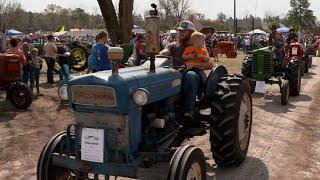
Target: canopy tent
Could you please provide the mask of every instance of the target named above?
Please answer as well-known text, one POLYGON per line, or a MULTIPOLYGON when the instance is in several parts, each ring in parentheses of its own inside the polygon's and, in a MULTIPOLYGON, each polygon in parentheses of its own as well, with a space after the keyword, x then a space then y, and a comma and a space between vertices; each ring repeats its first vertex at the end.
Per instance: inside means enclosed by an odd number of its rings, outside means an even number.
POLYGON ((55 32, 51 35, 56 36, 60 36, 65 34, 66 33, 68 32, 66 31, 62 31, 64 32, 55 32))
POLYGON ((277 32, 284 33, 288 33, 289 32, 289 28, 285 27, 279 27, 281 28, 277 28, 277 32))
POLYGON ((22 35, 23 35, 23 33, 19 31, 12 29, 8 30, 5 31, 5 35, 9 36, 22 35))
POLYGON ((265 34, 263 35, 267 34, 267 33, 259 29, 255 29, 255 30, 248 32, 248 34, 265 34))
POLYGON ((141 28, 134 28, 133 30, 132 28, 132 33, 139 34, 145 34, 145 30, 141 28))

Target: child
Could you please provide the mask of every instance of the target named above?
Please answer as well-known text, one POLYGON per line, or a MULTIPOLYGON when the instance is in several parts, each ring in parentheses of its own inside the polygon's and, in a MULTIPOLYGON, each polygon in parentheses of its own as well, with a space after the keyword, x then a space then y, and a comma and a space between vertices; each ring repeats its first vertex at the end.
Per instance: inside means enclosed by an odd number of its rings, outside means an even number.
POLYGON ((205 47, 205 42, 206 36, 202 33, 198 32, 194 32, 191 36, 191 41, 192 45, 187 47, 184 51, 182 58, 186 61, 187 65, 201 62, 208 62, 210 59, 207 49, 205 47))
POLYGON ((40 64, 42 63, 42 59, 38 56, 38 50, 37 48, 33 48, 31 51, 32 58, 31 65, 31 70, 30 87, 33 94, 33 90, 34 84, 36 81, 37 96, 42 96, 41 92, 40 94, 39 84, 40 68, 40 64))

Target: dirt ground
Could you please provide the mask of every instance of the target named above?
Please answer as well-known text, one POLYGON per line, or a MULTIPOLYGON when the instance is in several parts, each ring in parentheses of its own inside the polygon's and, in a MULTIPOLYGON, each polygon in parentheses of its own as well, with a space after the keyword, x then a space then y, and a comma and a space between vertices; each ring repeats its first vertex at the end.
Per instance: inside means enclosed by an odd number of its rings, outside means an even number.
MULTIPOLYGON (((297 97, 290 97, 288 106, 281 106, 280 99, 279 88, 275 85, 266 87, 268 91, 265 95, 253 94, 253 124, 251 138, 248 155, 244 163, 240 167, 221 168, 217 168, 211 156, 208 135, 190 139, 188 143, 197 145, 203 150, 207 158, 207 179, 227 179, 320 179, 320 72, 320 58, 313 58, 314 64, 309 74, 304 76, 302 80, 302 88, 301 95, 297 97)), ((57 94, 57 85, 52 86, 42 83, 41 89, 44 96, 35 100, 28 110, 17 110, 13 107, 5 99, 4 93, 0 92, 0 179, 35 179, 36 168, 38 157, 43 146, 53 135, 61 131, 65 130, 67 124, 74 122, 72 109, 61 106, 57 94)), ((139 169, 138 175, 140 179, 166 179, 167 169, 168 164, 164 163, 160 163, 153 166, 149 169, 139 169)), ((227 67, 232 71, 239 71, 239 68, 227 67)), ((45 82, 45 74, 41 74, 41 81, 45 82)))

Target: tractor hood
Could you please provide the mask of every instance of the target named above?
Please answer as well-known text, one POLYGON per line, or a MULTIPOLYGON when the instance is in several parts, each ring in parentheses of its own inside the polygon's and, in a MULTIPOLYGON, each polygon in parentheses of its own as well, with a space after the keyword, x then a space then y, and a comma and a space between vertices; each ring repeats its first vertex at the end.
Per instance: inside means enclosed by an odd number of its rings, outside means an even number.
POLYGON ((119 74, 116 76, 112 76, 112 72, 110 70, 79 76, 71 80, 68 84, 68 95, 70 104, 72 104, 76 111, 98 111, 122 114, 127 114, 130 108, 137 108, 137 106, 134 102, 132 96, 137 89, 142 88, 149 92, 148 104, 154 102, 176 95, 180 92, 181 84, 181 78, 182 76, 180 72, 171 68, 157 67, 155 73, 149 73, 149 67, 141 66, 139 67, 134 67, 119 69, 119 74))

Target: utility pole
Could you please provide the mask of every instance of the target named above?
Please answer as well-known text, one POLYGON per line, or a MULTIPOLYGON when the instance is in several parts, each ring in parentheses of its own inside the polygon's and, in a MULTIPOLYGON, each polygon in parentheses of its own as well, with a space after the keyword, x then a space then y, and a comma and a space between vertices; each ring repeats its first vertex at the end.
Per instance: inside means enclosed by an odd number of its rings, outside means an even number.
POLYGON ((234 0, 234 34, 238 33, 237 32, 237 23, 236 20, 237 22, 236 17, 236 0, 234 0))

